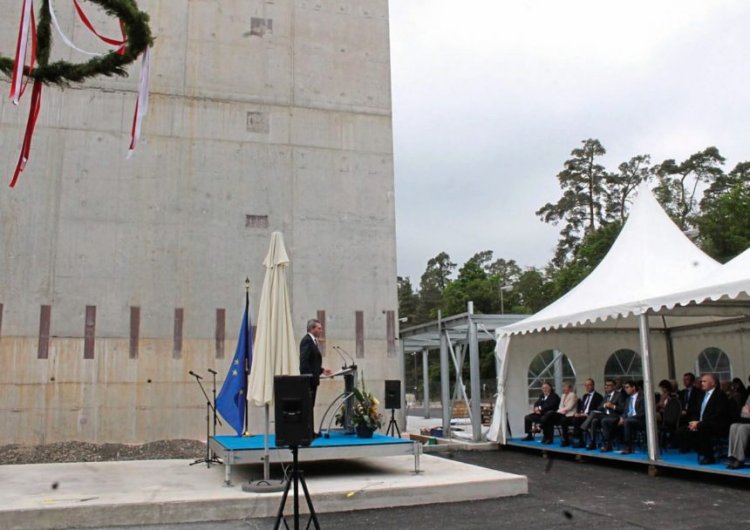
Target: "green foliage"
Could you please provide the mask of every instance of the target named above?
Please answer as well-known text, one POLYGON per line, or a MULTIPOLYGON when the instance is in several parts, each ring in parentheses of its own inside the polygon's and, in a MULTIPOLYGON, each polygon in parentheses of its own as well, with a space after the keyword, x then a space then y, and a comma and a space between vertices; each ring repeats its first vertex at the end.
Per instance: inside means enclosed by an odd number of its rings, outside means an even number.
POLYGON ((548 203, 541 207, 536 213, 545 222, 555 225, 564 221, 554 260, 556 265, 560 266, 568 259, 586 231, 594 231, 600 223, 604 222, 603 207, 606 202, 606 183, 610 177, 605 168, 596 161, 607 152, 597 139, 587 139, 582 142, 583 146, 572 151, 572 157, 564 163, 564 169, 557 176, 563 195, 556 204, 548 203))
POLYGON ((409 277, 403 277, 399 276, 397 279, 399 317, 403 319, 405 317, 410 324, 415 322, 419 301, 419 297, 414 291, 409 277))
POLYGON ((698 211, 697 193, 700 185, 710 184, 724 176, 721 167, 725 161, 716 147, 709 147, 693 155, 678 165, 673 159, 666 160, 655 169, 659 184, 654 190, 655 196, 678 226, 683 230, 687 230, 696 226, 698 211))
POLYGON ((421 277, 420 288, 420 295, 415 318, 415 323, 419 323, 429 321, 436 318, 438 309, 442 309, 443 305, 443 293, 446 288, 451 282, 450 278, 457 265, 451 261, 449 254, 442 252, 429 260, 425 271, 421 277))
MULTIPOLYGON (((113 76, 111 75, 126 76, 125 66, 134 61, 153 41, 148 23, 149 17, 145 12, 139 11, 137 4, 134 0, 89 0, 100 7, 108 14, 121 20, 127 41, 125 52, 121 55, 114 51, 101 56, 95 57, 84 63, 72 63, 61 60, 49 63, 51 47, 51 19, 49 15, 49 0, 42 0, 37 27, 37 66, 31 71, 25 66, 25 74, 45 84, 56 84, 61 86, 84 81, 89 78, 100 75, 113 76)), ((14 63, 12 58, 0 55, 0 71, 11 77, 14 63)))
POLYGON ((696 223, 700 231, 700 240, 704 250, 718 260, 724 262, 729 260, 742 252, 750 246, 750 162, 741 162, 727 175, 722 175, 705 191, 701 206, 701 213, 697 218, 696 223))

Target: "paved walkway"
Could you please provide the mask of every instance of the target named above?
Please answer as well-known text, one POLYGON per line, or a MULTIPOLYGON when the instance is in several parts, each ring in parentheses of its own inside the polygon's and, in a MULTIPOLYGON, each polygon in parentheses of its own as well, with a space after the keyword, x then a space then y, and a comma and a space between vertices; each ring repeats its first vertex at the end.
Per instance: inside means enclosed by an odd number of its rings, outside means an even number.
MULTIPOLYGON (((3 530, 84 527, 98 528, 114 525, 144 525, 160 523, 185 523, 263 518, 276 515, 282 493, 259 494, 242 492, 241 485, 262 474, 261 466, 232 466, 232 487, 224 486, 222 465, 214 465, 209 469, 202 465, 190 466, 190 460, 116 462, 20 465, 0 466, 0 526, 3 530)), ((527 478, 422 454, 421 463, 422 474, 414 475, 412 456, 398 456, 317 463, 305 462, 303 467, 315 509, 319 513, 426 504, 523 494, 527 492, 527 478)), ((287 505, 287 514, 292 512, 291 498, 287 505)))

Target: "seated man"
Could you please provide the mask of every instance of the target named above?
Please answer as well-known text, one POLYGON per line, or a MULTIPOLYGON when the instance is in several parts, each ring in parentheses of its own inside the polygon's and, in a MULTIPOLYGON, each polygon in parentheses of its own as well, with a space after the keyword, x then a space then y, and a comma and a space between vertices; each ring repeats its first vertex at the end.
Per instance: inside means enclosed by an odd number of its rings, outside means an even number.
POLYGON ((683 375, 683 383, 685 388, 679 391, 678 396, 682 406, 680 425, 687 425, 690 417, 696 417, 699 413, 700 406, 703 398, 703 391, 696 387, 696 377, 692 372, 688 372, 683 375))
MULTIPOLYGON (((543 434, 542 444, 551 444, 554 437, 554 425, 561 425, 564 418, 574 416, 577 407, 578 399, 573 389, 572 384, 567 382, 562 384, 563 392, 559 408, 554 412, 542 418, 541 423, 543 434)), ((564 427, 563 434, 563 439, 560 445, 565 446, 570 445, 564 427)))
POLYGON ((687 426, 682 427, 678 432, 681 452, 687 452, 692 449, 696 449, 701 457, 699 464, 708 465, 715 463, 713 440, 714 436, 727 436, 729 425, 728 417, 729 405, 727 395, 718 388, 719 384, 718 378, 713 374, 704 374, 701 378, 701 384, 704 395, 698 414, 690 417, 687 426))
POLYGON ((634 381, 626 381, 623 386, 627 397, 626 404, 623 413, 619 418, 615 417, 609 417, 602 420, 602 430, 604 442, 601 452, 607 452, 612 450, 612 440, 615 433, 618 428, 622 429, 624 446, 621 454, 631 454, 633 451, 633 444, 635 433, 645 427, 645 408, 643 398, 634 381))
POLYGON ((585 449, 591 450, 595 449, 596 432, 600 430, 602 420, 611 417, 615 417, 619 418, 624 409, 626 398, 624 392, 616 390, 616 383, 614 379, 607 379, 605 382, 605 394, 602 404, 594 411, 588 417, 581 426, 582 431, 589 434, 590 440, 585 449))
POLYGON ((535 423, 541 423, 542 419, 549 414, 553 413, 558 409, 560 402, 560 398, 552 389, 549 383, 542 384, 542 394, 533 406, 533 412, 524 418, 526 436, 523 441, 532 441, 534 438, 532 432, 532 425, 535 423))
POLYGON ((731 424, 729 435, 729 448, 728 452, 729 460, 727 467, 731 469, 739 469, 743 467, 750 442, 750 395, 741 411, 739 422, 731 424))
POLYGON ((568 427, 573 426, 573 436, 576 440, 572 447, 581 448, 585 447, 584 432, 582 426, 592 413, 600 407, 603 401, 602 395, 595 390, 595 384, 593 380, 589 378, 584 383, 586 394, 579 399, 577 410, 573 416, 564 418, 562 422, 564 439, 561 445, 565 445, 569 442, 568 433, 568 427))

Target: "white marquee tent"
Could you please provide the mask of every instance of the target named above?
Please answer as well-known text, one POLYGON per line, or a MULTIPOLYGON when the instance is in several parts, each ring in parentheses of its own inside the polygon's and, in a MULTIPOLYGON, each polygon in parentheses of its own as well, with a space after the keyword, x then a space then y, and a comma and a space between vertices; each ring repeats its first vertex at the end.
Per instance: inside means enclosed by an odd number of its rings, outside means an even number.
MULTIPOLYGON (((576 287, 564 296, 529 318, 497 330, 496 362, 498 370, 498 396, 488 438, 505 444, 507 435, 505 387, 508 375, 507 357, 512 335, 575 327, 597 327, 638 329, 646 388, 652 388, 649 332, 652 327, 665 329, 700 322, 713 322, 737 318, 734 305, 741 304, 745 309, 741 314, 747 314, 747 295, 750 291, 750 252, 745 252, 723 267, 698 249, 669 218, 644 183, 638 190, 638 197, 619 236, 608 253, 596 269, 576 287), (727 300, 740 296, 740 300, 727 300)), ((647 430, 650 459, 656 459, 656 443, 653 392, 646 392, 647 430)))

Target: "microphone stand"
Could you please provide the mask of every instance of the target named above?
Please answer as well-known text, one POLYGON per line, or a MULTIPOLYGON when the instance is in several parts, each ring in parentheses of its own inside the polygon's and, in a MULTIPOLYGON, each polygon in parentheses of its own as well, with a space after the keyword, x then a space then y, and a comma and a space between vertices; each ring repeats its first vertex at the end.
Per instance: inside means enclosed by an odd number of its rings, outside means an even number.
POLYGON ((202 377, 201 376, 190 371, 189 374, 194 377, 201 391, 206 399, 206 458, 198 459, 191 463, 190 466, 206 462, 207 468, 210 468, 211 463, 222 463, 219 459, 212 457, 209 443, 210 439, 210 432, 211 410, 216 414, 216 410, 212 403, 201 382, 202 377))
MULTIPOLYGON (((212 375, 212 389, 213 405, 212 409, 213 417, 213 433, 214 439, 216 436, 217 428, 217 424, 222 425, 217 413, 216 405, 217 387, 216 382, 217 372, 209 368, 208 370, 212 375)), ((213 450, 211 454, 212 459, 219 463, 223 463, 213 450)))

